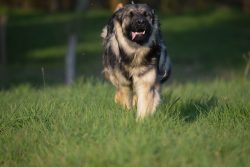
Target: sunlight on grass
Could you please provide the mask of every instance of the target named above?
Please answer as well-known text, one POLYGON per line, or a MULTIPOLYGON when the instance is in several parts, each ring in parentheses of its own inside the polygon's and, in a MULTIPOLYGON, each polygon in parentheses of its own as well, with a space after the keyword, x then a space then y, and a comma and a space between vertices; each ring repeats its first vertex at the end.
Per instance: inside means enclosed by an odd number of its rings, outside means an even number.
POLYGON ((30 12, 26 13, 21 13, 19 16, 19 13, 10 15, 12 16, 12 17, 16 15, 20 17, 21 16, 27 19, 18 19, 14 21, 16 22, 9 24, 12 26, 27 26, 31 25, 50 24, 54 24, 69 23, 73 21, 71 20, 81 19, 85 16, 83 15, 82 15, 71 13, 67 13, 57 14, 59 13, 51 14, 46 14, 46 15, 38 13, 34 13, 32 16, 30 12))
MULTIPOLYGON (((35 49, 31 51, 27 54, 28 56, 28 58, 38 59, 55 58, 63 58, 65 55, 67 50, 67 46, 62 46, 58 47, 54 47, 38 49, 35 49)), ((97 43, 91 43, 83 42, 78 44, 77 45, 77 49, 76 47, 77 54, 83 54, 83 55, 87 53, 92 53, 101 52, 102 48, 101 46, 95 44, 97 43)))
POLYGON ((35 49, 31 51, 27 54, 29 58, 39 59, 42 58, 59 58, 65 55, 66 51, 66 47, 64 46, 60 46, 62 47, 55 47, 45 48, 39 49, 35 49))
POLYGON ((90 52, 97 53, 95 52, 101 53, 102 49, 102 46, 100 45, 95 44, 97 43, 89 42, 81 42, 83 43, 79 43, 77 46, 77 51, 80 52, 84 53, 85 52, 90 52))
POLYGON ((163 30, 168 31, 176 31, 178 32, 191 30, 196 29, 202 29, 202 28, 215 25, 219 23, 234 19, 236 16, 237 18, 237 14, 236 12, 226 8, 224 9, 218 9, 211 12, 207 14, 197 15, 184 15, 173 17, 167 18, 162 20, 162 24, 161 26, 163 30))
POLYGON ((88 12, 83 15, 87 18, 88 18, 92 19, 90 18, 94 19, 99 17, 103 17, 101 18, 106 17, 111 17, 109 16, 113 13, 111 11, 103 10, 92 10, 88 12))
MULTIPOLYGON (((92 10, 88 12, 76 13, 59 13, 45 14, 37 12, 25 11, 21 10, 23 11, 16 11, 10 12, 11 18, 12 16, 15 20, 15 16, 27 18, 25 19, 16 19, 15 22, 11 22, 10 25, 13 26, 27 26, 35 24, 37 25, 42 24, 51 24, 72 23, 72 21, 76 21, 77 20, 80 22, 85 20, 86 19, 92 19, 109 17, 109 16, 111 13, 105 10, 92 10)), ((3 11, 5 11, 0 9, 0 14, 2 10, 3 11)))

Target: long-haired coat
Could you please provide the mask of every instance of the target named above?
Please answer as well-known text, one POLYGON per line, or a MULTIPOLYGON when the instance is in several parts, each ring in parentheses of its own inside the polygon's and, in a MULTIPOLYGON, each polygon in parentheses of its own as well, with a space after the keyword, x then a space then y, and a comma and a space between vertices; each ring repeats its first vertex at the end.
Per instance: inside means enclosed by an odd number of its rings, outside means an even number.
POLYGON ((103 60, 105 77, 116 87, 115 102, 120 104, 130 109, 133 105, 137 105, 137 118, 140 119, 155 112, 156 108, 160 101, 160 94, 159 96, 160 85, 169 78, 171 70, 170 60, 167 54, 166 48, 161 35, 158 19, 153 10, 147 4, 128 4, 114 13, 109 20, 107 25, 105 26, 101 35, 103 39, 104 49, 103 60))

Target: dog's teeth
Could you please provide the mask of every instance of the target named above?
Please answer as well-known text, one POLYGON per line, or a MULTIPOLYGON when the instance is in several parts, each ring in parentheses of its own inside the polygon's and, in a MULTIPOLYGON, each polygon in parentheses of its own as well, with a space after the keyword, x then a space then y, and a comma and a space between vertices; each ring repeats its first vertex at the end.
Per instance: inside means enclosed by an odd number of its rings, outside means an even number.
POLYGON ((131 32, 132 40, 134 40, 137 35, 145 35, 145 30, 142 32, 131 32))

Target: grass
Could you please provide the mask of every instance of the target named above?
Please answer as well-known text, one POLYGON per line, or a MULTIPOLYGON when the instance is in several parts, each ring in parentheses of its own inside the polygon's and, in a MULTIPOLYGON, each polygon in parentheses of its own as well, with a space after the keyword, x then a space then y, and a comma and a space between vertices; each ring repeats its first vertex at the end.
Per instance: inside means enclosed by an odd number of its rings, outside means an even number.
POLYGON ((67 13, 47 14, 36 12, 25 12, 16 11, 8 13, 7 42, 8 64, 4 67, 0 67, 0 166, 6 167, 25 166, 109 166, 127 166, 192 167, 233 167, 237 166, 246 167, 250 165, 250 130, 250 83, 249 78, 242 78, 245 65, 242 55, 249 51, 250 35, 250 17, 238 10, 225 8, 201 12, 193 12, 176 15, 167 15, 160 13, 162 31, 167 40, 168 48, 173 63, 174 71, 171 81, 162 89, 162 100, 155 115, 141 122, 135 122, 136 108, 129 112, 113 103, 114 88, 101 78, 101 54, 102 50, 99 34, 110 13, 105 11, 91 11, 78 15, 67 13), (77 52, 77 82, 70 87, 63 86, 64 60, 69 29, 72 20, 79 20, 79 30, 77 52), (41 68, 45 69, 45 85, 44 85, 41 68))
POLYGON ((111 85, 95 80, 81 80, 71 87, 50 87, 38 90, 26 85, 20 86, 10 91, 1 91, 0 96, 1 113, 0 118, 0 160, 1 166, 120 166, 197 166, 231 167, 240 166, 245 167, 249 166, 250 144, 249 140, 250 136, 249 130, 250 124, 250 106, 249 102, 250 94, 249 90, 250 82, 243 80, 231 81, 215 80, 208 83, 190 83, 173 85, 163 90, 163 100, 155 115, 139 123, 135 121, 135 109, 129 112, 114 104, 112 96, 114 91, 111 85))

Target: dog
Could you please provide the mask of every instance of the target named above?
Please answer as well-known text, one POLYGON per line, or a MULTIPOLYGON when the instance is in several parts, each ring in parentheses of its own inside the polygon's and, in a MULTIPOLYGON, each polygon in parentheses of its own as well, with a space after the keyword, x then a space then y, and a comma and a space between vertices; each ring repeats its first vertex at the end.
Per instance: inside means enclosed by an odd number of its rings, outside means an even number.
POLYGON ((106 79, 110 81, 116 88, 115 98, 115 102, 122 105, 130 110, 135 105, 137 105, 137 119, 142 119, 149 115, 152 115, 155 111, 160 102, 160 90, 161 84, 169 78, 171 73, 171 65, 160 29, 159 19, 152 8, 146 4, 127 4, 115 11, 112 15, 107 24, 103 29, 101 36, 103 40, 104 51, 103 56, 103 64, 104 68, 103 72, 106 79))

